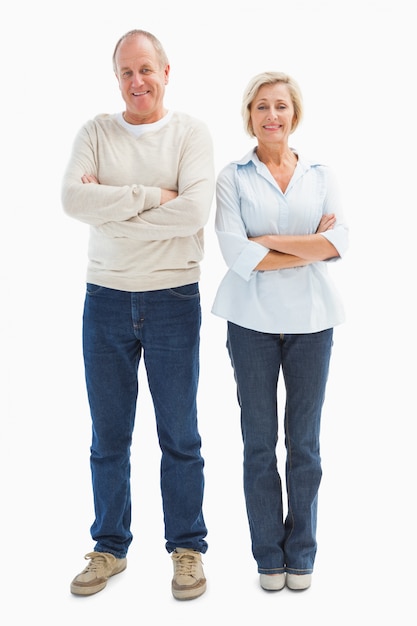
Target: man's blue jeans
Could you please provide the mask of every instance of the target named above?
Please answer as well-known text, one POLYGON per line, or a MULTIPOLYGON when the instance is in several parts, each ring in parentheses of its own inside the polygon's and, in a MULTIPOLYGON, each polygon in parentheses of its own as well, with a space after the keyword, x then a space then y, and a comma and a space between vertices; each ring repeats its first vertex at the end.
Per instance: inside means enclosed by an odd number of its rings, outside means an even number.
POLYGON ((333 333, 332 329, 310 334, 273 334, 258 332, 240 327, 229 322, 227 344, 237 385, 238 400, 241 408, 241 424, 244 447, 244 489, 253 553, 260 573, 269 574, 286 572, 294 574, 312 573, 316 552, 317 497, 322 474, 319 441, 321 415, 328 375, 333 333), (276 450, 278 438, 277 389, 280 369, 283 373, 286 394, 284 424, 286 452, 286 482, 288 510, 284 520, 282 485, 277 466, 276 450))
POLYGON ((130 456, 138 393, 138 369, 142 353, 154 406, 161 457, 161 488, 165 528, 166 547, 169 553, 177 547, 191 548, 203 553, 208 549, 204 538, 207 533, 202 512, 204 481, 203 472, 204 462, 200 452, 201 442, 197 422, 196 396, 199 376, 199 350, 201 315, 199 285, 195 283, 175 288, 144 292, 126 292, 88 284, 83 315, 83 348, 87 389, 92 419, 91 466, 95 513, 91 534, 96 543, 95 550, 111 553, 120 559, 125 556, 132 540, 131 523, 130 456))

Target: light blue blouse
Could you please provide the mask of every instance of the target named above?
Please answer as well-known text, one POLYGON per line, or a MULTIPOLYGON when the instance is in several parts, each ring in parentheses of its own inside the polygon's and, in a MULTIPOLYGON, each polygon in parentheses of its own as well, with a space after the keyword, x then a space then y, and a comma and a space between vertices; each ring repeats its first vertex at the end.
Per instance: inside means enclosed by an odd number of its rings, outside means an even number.
POLYGON ((217 204, 215 226, 222 255, 229 268, 218 289, 212 309, 212 313, 238 325, 258 331, 270 333, 302 333, 317 332, 344 322, 344 309, 339 295, 328 273, 329 261, 317 262, 303 267, 270 271, 259 271, 253 270, 268 252, 267 248, 247 238, 268 234, 298 235, 315 233, 322 215, 328 213, 336 213, 336 223, 333 229, 321 234, 335 246, 342 258, 348 247, 348 228, 343 218, 335 179, 327 166, 300 158, 288 187, 283 194, 267 167, 258 159, 255 147, 241 160, 230 163, 218 175, 216 192, 217 204))

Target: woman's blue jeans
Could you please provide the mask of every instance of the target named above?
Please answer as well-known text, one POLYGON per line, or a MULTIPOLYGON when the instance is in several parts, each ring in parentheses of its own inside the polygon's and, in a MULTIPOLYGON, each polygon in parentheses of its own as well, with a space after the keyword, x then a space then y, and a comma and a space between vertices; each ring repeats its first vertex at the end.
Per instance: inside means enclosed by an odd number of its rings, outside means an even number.
POLYGON ((143 292, 126 292, 88 284, 83 315, 83 348, 87 389, 92 419, 92 441, 90 458, 95 511, 91 534, 96 543, 94 550, 111 553, 120 559, 125 556, 132 540, 131 525, 130 455, 138 392, 138 369, 142 353, 154 407, 161 455, 160 479, 165 527, 166 548, 170 553, 177 547, 191 548, 204 553, 207 549, 205 525, 202 510, 204 483, 203 470, 204 462, 200 452, 201 442, 197 422, 196 398, 199 374, 199 350, 201 315, 199 285, 195 283, 175 288, 143 292))
POLYGON ((316 536, 318 491, 322 473, 319 441, 321 415, 328 375, 333 333, 332 329, 310 334, 273 334, 258 332, 240 327, 229 322, 227 344, 237 385, 238 400, 241 410, 241 424, 244 447, 244 489, 253 553, 260 573, 269 574, 286 572, 294 574, 312 573, 317 549, 316 536), (285 385, 285 407, 284 424, 286 455, 286 469, 287 513, 284 520, 282 485, 277 465, 278 419, 277 387, 281 369, 285 385))

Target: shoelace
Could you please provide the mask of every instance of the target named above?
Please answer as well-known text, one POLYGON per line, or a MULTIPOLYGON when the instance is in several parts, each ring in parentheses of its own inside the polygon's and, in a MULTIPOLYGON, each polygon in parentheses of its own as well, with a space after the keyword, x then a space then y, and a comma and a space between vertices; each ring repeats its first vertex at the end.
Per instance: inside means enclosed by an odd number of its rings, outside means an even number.
POLYGON ((193 570, 197 562, 197 557, 192 554, 188 553, 179 553, 173 552, 172 555, 173 560, 177 563, 177 574, 185 576, 190 576, 195 577, 193 570))
POLYGON ((85 555, 84 559, 90 559, 90 561, 85 568, 83 573, 88 572, 95 572, 110 565, 110 559, 105 554, 96 552, 92 552, 85 555))

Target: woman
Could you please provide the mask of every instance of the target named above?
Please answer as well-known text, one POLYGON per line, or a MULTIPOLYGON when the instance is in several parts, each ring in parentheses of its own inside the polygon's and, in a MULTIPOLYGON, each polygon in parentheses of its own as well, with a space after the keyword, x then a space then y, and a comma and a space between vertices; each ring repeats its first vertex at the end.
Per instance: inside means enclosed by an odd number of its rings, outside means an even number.
POLYGON ((332 345, 333 327, 345 321, 343 307, 328 274, 328 262, 343 257, 348 245, 348 230, 341 213, 336 187, 330 170, 319 162, 306 160, 288 145, 289 136, 296 130, 302 116, 302 97, 297 83, 285 73, 269 72, 254 76, 244 92, 242 111, 245 129, 258 143, 243 159, 230 163, 219 174, 217 184, 216 232, 228 270, 218 290, 213 307, 213 313, 227 320, 227 343, 236 382, 244 447, 244 490, 253 554, 257 563, 261 588, 268 590, 280 590, 286 585, 294 591, 310 587, 316 551, 317 498, 321 475, 319 440, 320 423, 332 345), (281 480, 277 467, 276 449, 278 437, 277 390, 280 369, 284 380, 286 397, 284 422, 286 453, 286 477, 287 511, 284 515, 281 480))

